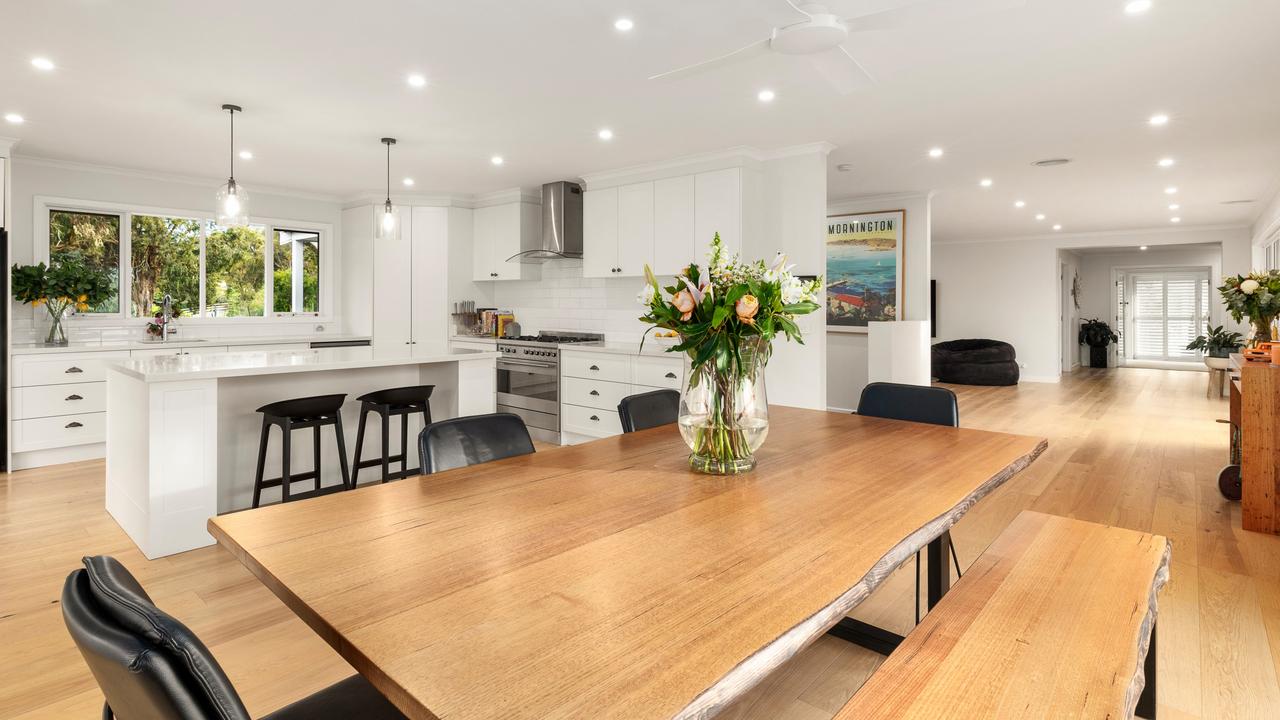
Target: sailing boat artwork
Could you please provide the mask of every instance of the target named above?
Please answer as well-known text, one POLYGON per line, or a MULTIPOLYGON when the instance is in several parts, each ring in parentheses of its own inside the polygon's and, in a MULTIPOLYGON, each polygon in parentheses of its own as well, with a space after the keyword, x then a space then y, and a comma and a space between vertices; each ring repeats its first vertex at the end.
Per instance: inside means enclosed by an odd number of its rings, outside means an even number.
POLYGON ((828 329, 846 332, 867 332, 868 321, 894 321, 900 317, 904 244, 905 210, 838 215, 827 217, 826 262, 827 293, 826 304, 828 329))

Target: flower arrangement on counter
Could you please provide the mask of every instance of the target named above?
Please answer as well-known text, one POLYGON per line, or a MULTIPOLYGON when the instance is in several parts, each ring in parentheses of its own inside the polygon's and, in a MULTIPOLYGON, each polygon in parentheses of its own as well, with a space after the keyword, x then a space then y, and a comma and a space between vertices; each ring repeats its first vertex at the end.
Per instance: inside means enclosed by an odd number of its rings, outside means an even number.
POLYGON ((1241 322, 1247 317, 1254 328, 1253 345, 1272 340, 1272 326, 1275 320, 1280 314, 1280 271, 1270 270, 1264 272, 1254 271, 1247 275, 1226 276, 1218 289, 1230 314, 1236 322, 1241 322))
POLYGON ((48 267, 43 263, 23 266, 15 264, 12 268, 11 281, 13 298, 20 302, 30 304, 34 307, 44 306, 50 315, 51 323, 45 342, 50 345, 66 345, 67 339, 63 322, 67 313, 72 310, 86 311, 101 304, 112 297, 115 291, 110 273, 96 270, 88 266, 75 254, 63 255, 58 263, 48 267))
POLYGON ((661 287, 650 267, 645 267, 645 283, 636 300, 646 309, 640 320, 655 328, 679 334, 680 341, 667 351, 687 353, 691 363, 681 402, 679 427, 692 452, 689 463, 699 471, 721 474, 741 472, 754 467, 754 451, 764 442, 768 426, 763 370, 769 358, 772 341, 780 334, 801 344, 804 340, 794 318, 817 311, 822 279, 805 282, 793 275, 784 255, 779 254, 769 266, 762 261, 747 263, 726 256, 718 232, 712 243, 707 268, 691 263, 670 287, 661 287))

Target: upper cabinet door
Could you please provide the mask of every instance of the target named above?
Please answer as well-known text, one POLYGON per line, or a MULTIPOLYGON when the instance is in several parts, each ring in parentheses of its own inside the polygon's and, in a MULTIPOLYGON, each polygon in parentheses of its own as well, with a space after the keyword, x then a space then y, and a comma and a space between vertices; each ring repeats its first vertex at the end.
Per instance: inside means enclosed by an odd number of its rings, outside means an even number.
POLYGON ((740 252, 742 240, 742 171, 738 167, 723 170, 701 173, 695 175, 695 252, 700 263, 704 262, 715 234, 719 233, 726 253, 730 256, 740 252))
POLYGON ((618 187, 593 191, 585 191, 583 201, 583 277, 617 277, 619 226, 619 192, 618 187))
POLYGON ((473 281, 489 281, 497 279, 493 258, 495 253, 494 248, 494 239, 497 232, 497 207, 483 207, 475 210, 474 215, 473 244, 473 281))
POLYGON ((692 175, 659 180, 654 183, 653 206, 654 211, 653 248, 653 270, 660 278, 682 274, 690 262, 705 260, 695 255, 695 179, 692 175))
POLYGON ((652 265, 653 261, 655 222, 654 212, 655 206, 655 185, 652 181, 618 187, 618 225, 617 260, 615 276, 642 276, 645 265, 652 265))

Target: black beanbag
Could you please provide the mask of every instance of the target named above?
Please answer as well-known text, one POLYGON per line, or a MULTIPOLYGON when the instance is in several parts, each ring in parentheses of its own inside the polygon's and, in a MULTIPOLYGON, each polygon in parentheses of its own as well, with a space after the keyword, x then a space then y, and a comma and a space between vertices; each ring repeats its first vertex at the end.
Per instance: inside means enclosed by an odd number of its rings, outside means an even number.
POLYGON ((1004 342, 986 339, 963 339, 939 343, 932 346, 931 356, 932 374, 941 382, 958 384, 996 386, 1016 385, 1020 377, 1014 346, 1004 342))

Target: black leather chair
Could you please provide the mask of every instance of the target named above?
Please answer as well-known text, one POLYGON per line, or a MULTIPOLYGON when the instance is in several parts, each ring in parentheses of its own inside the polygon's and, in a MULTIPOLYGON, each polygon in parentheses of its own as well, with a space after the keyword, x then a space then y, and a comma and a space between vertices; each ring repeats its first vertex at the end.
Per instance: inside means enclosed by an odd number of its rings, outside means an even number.
POLYGON ((484 415, 468 416, 432 423, 422 430, 419 436, 419 447, 423 474, 429 474, 535 452, 526 426, 519 416, 509 413, 494 413, 484 415))
MULTIPOLYGON (((860 397, 857 414, 882 418, 955 427, 959 427, 959 414, 957 398, 954 392, 946 388, 879 382, 865 385, 860 397)), ((916 555, 916 622, 919 623, 919 551, 916 555)), ((954 544, 948 543, 958 578, 962 575, 954 544)))
MULTIPOLYGON (((64 585, 61 604, 66 626, 105 696, 103 718, 147 718, 183 720, 249 720, 249 715, 235 690, 206 646, 182 623, 157 608, 142 587, 121 563, 109 556, 83 557, 84 568, 71 572, 64 585)), ((266 720, 338 719, 358 717, 373 720, 402 720, 405 716, 358 674, 266 716, 266 720)))
POLYGON ((673 390, 657 390, 624 397, 618 407, 623 432, 628 433, 677 422, 679 412, 680 392, 673 390))

